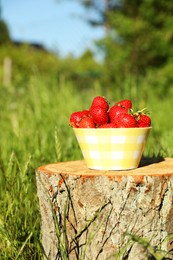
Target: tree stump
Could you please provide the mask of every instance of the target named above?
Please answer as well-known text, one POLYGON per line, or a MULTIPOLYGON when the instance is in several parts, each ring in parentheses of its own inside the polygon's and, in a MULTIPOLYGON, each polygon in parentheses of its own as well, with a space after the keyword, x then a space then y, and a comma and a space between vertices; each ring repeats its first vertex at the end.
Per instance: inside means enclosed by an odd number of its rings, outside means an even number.
POLYGON ((37 188, 42 222, 41 230, 42 234, 42 241, 46 256, 52 259, 102 259, 128 259, 132 260, 149 259, 164 259, 160 257, 167 257, 167 259, 173 259, 171 252, 173 252, 173 228, 173 159, 166 158, 161 161, 142 166, 136 169, 127 171, 101 171, 91 170, 87 168, 84 161, 74 161, 51 164, 39 167, 36 171, 37 188), (151 256, 155 256, 155 258, 148 258, 151 256))

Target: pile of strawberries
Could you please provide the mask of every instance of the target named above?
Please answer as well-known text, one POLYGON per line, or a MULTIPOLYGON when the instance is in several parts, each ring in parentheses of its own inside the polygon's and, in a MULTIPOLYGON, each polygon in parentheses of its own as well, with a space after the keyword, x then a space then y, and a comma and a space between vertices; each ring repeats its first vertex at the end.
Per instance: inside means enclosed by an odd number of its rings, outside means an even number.
POLYGON ((93 100, 91 105, 89 109, 80 111, 73 112, 70 116, 70 125, 75 128, 123 128, 146 127, 150 127, 151 123, 151 120, 148 114, 145 113, 145 109, 139 111, 134 113, 132 109, 132 103, 130 99, 126 99, 116 102, 113 106, 109 107, 109 104, 105 97, 100 96, 96 96, 93 100))

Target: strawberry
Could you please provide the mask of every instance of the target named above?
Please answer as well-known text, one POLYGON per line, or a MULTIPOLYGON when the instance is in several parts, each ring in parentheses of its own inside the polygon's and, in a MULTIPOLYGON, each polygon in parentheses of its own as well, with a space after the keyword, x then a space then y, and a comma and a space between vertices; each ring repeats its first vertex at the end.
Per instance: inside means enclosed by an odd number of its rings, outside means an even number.
POLYGON ((151 123, 151 120, 149 116, 145 114, 139 114, 137 118, 137 126, 140 127, 150 127, 151 123))
POLYGON ((70 125, 73 127, 78 127, 78 124, 82 117, 83 116, 81 111, 75 111, 77 112, 73 112, 70 116, 70 125))
POLYGON ((135 113, 134 114, 135 118, 137 122, 137 126, 140 127, 150 127, 151 125, 151 119, 149 115, 149 110, 146 108, 142 108, 144 109, 140 110, 135 113))
POLYGON ((151 124, 151 119, 148 115, 147 109, 145 108, 134 113, 132 109, 132 100, 128 99, 121 100, 117 102, 111 107, 109 109, 109 104, 105 97, 101 96, 96 96, 93 100, 89 109, 90 110, 85 110, 74 112, 70 115, 70 124, 72 127, 91 128, 113 128, 122 127, 126 128, 131 127, 149 127, 151 124))
POLYGON ((73 127, 77 128, 79 124, 79 122, 84 116, 88 116, 90 113, 90 111, 88 110, 82 110, 84 111, 79 111, 73 112, 70 116, 70 125, 73 127))
POLYGON ((88 116, 86 116, 82 118, 79 123, 79 128, 95 128, 95 124, 92 118, 88 116))
POLYGON ((128 109, 117 105, 115 105, 111 107, 109 113, 110 122, 112 123, 116 122, 117 116, 120 114, 128 113, 128 109))
POLYGON ((96 125, 98 125, 98 126, 103 124, 107 124, 108 122, 109 117, 108 116, 107 108, 102 107, 98 106, 93 106, 92 108, 91 106, 90 112, 93 119, 96 125))
POLYGON ((133 115, 125 113, 124 114, 120 114, 117 118, 116 122, 117 126, 117 128, 130 128, 137 127, 137 123, 133 115))
POLYGON ((132 108, 132 101, 128 99, 123 99, 125 100, 122 100, 114 104, 128 109, 130 109, 132 108))
POLYGON ((85 116, 89 116, 90 115, 90 111, 88 110, 83 110, 81 111, 84 117, 85 116))
POLYGON ((97 128, 116 128, 116 124, 114 123, 109 123, 101 125, 97 128))
POLYGON ((100 96, 96 96, 93 100, 91 106, 91 108, 97 106, 99 106, 103 108, 108 111, 109 107, 109 105, 105 97, 100 96))

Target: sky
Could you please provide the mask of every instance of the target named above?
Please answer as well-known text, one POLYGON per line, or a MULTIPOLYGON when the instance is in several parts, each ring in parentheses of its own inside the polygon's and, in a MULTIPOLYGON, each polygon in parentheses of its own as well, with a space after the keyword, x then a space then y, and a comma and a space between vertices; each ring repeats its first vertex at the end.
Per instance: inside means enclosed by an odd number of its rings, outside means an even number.
POLYGON ((64 56, 71 54, 76 57, 81 55, 87 48, 94 48, 94 41, 103 37, 105 31, 101 28, 93 28, 86 22, 84 18, 87 17, 88 13, 76 0, 6 0, 0 0, 1 8, 1 18, 7 23, 10 33, 11 38, 16 41, 32 42, 42 44, 48 49, 57 52, 59 55, 64 56))

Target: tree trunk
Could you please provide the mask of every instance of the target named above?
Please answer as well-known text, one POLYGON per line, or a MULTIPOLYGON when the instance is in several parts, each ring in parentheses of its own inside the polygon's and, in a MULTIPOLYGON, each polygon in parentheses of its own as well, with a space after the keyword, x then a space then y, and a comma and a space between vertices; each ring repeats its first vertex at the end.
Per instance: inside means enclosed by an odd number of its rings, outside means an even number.
POLYGON ((142 166, 134 170, 124 171, 103 171, 89 170, 86 166, 84 161, 75 161, 51 164, 39 167, 36 172, 37 186, 42 222, 41 233, 42 231, 42 242, 46 255, 52 259, 102 259, 125 259, 136 260, 145 259, 151 255, 156 257, 165 256, 173 259, 171 253, 173 249, 173 240, 171 234, 173 231, 173 159, 167 158, 160 161, 142 166), (169 252, 169 254, 159 251, 159 249, 169 252))

